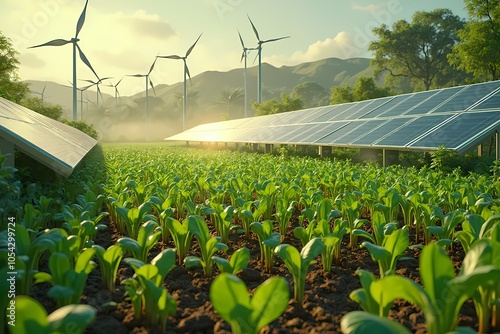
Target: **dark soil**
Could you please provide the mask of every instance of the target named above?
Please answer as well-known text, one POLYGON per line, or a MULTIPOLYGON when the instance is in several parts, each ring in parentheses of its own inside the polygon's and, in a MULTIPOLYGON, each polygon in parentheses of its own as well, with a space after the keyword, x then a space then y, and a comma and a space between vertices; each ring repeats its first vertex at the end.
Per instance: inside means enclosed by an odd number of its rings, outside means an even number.
MULTIPOLYGON (((352 291, 361 287, 356 270, 362 268, 370 271, 378 275, 378 266, 364 248, 350 249, 346 235, 341 248, 341 262, 339 266, 332 265, 332 271, 324 274, 319 257, 317 264, 311 265, 307 275, 304 300, 302 308, 292 299, 283 315, 262 330, 262 333, 340 333, 340 320, 348 312, 361 309, 359 305, 350 299, 349 295, 352 291)), ((183 267, 176 266, 166 277, 165 286, 177 302, 177 313, 169 317, 167 333, 231 333, 231 328, 214 310, 209 298, 209 288, 218 271, 214 265, 214 277, 205 279, 201 267, 187 270, 183 267)), ((86 329, 86 333, 100 334, 121 333, 157 333, 157 331, 145 328, 142 320, 135 319, 131 303, 125 300, 123 287, 119 283, 124 279, 133 276, 133 270, 122 261, 118 274, 116 289, 112 292, 103 289, 99 266, 89 276, 81 303, 93 305, 98 310, 96 321, 86 329), (115 305, 105 306, 114 301, 115 305)), ((251 291, 271 276, 280 275, 289 282, 291 296, 293 296, 293 282, 292 277, 279 257, 275 257, 273 274, 264 273, 261 265, 258 241, 254 234, 247 242, 243 235, 232 234, 228 243, 229 249, 226 255, 230 256, 234 251, 244 246, 251 250, 251 260, 249 266, 238 274, 251 291)), ((419 308, 404 301, 396 301, 391 309, 389 317, 417 333, 426 333, 425 320, 419 308)), ((397 273, 420 282, 418 258, 420 254, 419 249, 408 249, 406 255, 414 259, 399 261, 397 273)), ((469 326, 477 330, 477 319, 472 301, 468 300, 463 306, 458 320, 459 326, 469 326)), ((40 284, 33 287, 32 295, 44 305, 49 313, 56 309, 56 303, 45 295, 50 285, 40 284)), ((115 229, 113 223, 108 222, 110 228, 99 232, 96 242, 106 248, 116 242, 121 236, 115 229)), ((464 253, 459 244, 454 246, 453 253, 449 252, 457 270, 461 265, 464 253)), ((173 243, 167 245, 159 242, 149 255, 150 260, 164 248, 174 247, 173 243)), ((295 245, 300 250, 301 244, 289 230, 284 242, 295 245)), ((195 237, 193 239, 192 255, 199 255, 195 237)), ((225 256, 223 252, 218 256, 225 256)))

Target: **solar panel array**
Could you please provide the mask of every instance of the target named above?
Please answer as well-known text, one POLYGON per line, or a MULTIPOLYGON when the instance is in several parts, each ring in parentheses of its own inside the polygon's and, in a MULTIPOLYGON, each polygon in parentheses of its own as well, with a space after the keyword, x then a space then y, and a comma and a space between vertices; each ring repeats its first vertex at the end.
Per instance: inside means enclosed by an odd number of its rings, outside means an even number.
POLYGON ((413 93, 362 101, 301 110, 297 111, 200 125, 165 139, 175 141, 254 143, 310 145, 428 151, 437 149, 441 145, 462 154, 472 149, 500 128, 500 80, 484 83, 413 93))
POLYGON ((97 143, 97 141, 77 129, 54 120, 24 107, 20 106, 13 102, 0 97, 0 137, 15 145, 16 148, 47 166, 57 172, 65 176, 69 176, 80 161, 97 143))

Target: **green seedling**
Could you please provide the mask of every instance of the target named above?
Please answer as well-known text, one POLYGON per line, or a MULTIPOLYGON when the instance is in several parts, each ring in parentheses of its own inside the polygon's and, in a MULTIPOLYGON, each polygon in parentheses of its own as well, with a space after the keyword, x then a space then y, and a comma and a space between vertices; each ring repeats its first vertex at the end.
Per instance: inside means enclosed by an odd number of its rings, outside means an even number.
POLYGON ((178 260, 178 264, 181 265, 184 261, 188 254, 191 244, 193 234, 188 227, 188 219, 183 220, 182 223, 175 219, 171 217, 167 217, 166 224, 168 229, 169 229, 176 248, 178 260))
POLYGON ((142 224, 138 232, 137 240, 127 237, 123 237, 118 239, 117 243, 125 250, 131 253, 136 258, 146 263, 147 257, 149 252, 159 240, 162 232, 161 229, 155 221, 149 221, 142 224))
POLYGON ((60 308, 48 315, 44 307, 36 300, 28 296, 20 295, 13 300, 16 311, 16 315, 15 326, 9 326, 9 330, 11 334, 30 334, 34 333, 39 334, 68 333, 80 334, 84 332, 85 328, 95 320, 96 310, 94 307, 87 305, 67 305, 60 308))
POLYGON ((341 329, 343 333, 348 334, 411 334, 412 332, 402 325, 398 323, 382 317, 369 313, 361 311, 352 311, 341 318, 341 329))
POLYGON ((271 220, 266 220, 262 222, 253 222, 250 226, 251 230, 258 236, 260 248, 261 256, 261 263, 264 267, 267 272, 270 273, 272 272, 274 254, 273 250, 281 243, 281 235, 277 232, 273 232, 273 224, 271 220))
POLYGON ((120 244, 116 244, 109 247, 105 250, 102 246, 98 245, 91 246, 95 249, 98 260, 104 287, 108 290, 112 292, 115 290, 115 284, 119 265, 124 254, 123 250, 120 244))
POLYGON ((423 311, 426 321, 427 331, 431 334, 438 334, 452 332, 456 329, 458 313, 465 301, 473 296, 478 287, 485 282, 496 279, 500 273, 500 268, 488 265, 478 267, 467 274, 461 274, 455 277, 453 264, 440 245, 433 243, 424 247, 420 259, 420 270, 423 287, 410 279, 399 275, 388 275, 370 284, 370 295, 380 306, 381 312, 397 298, 403 299, 416 305, 423 311))
MULTIPOLYGON (((500 325, 499 321, 500 317, 498 313, 498 300, 500 296, 500 281, 497 279, 487 281, 483 281, 478 287, 472 296, 479 322, 479 333, 486 333, 490 332, 490 319, 494 331, 500 330, 500 325)), ((470 250, 465 256, 460 273, 462 275, 466 275, 472 272, 478 267, 486 265, 493 265, 500 269, 500 224, 496 224, 492 232, 491 238, 487 239, 481 239, 474 243, 470 250)))
POLYGON ((284 198, 278 198, 276 201, 276 212, 274 215, 278 223, 278 227, 279 231, 283 238, 286 235, 289 223, 296 206, 297 202, 295 201, 289 201, 284 198))
POLYGON ((220 237, 211 237, 206 223, 203 217, 196 215, 192 215, 188 217, 188 227, 192 234, 197 238, 201 254, 201 258, 194 256, 189 256, 185 258, 184 262, 187 268, 198 265, 202 265, 205 277, 211 277, 213 266, 212 257, 217 251, 221 250, 225 251, 229 248, 226 244, 222 243, 220 237))
POLYGON ((384 239, 381 246, 376 245, 366 241, 360 245, 369 251, 371 256, 374 261, 378 262, 380 274, 381 277, 392 274, 395 272, 397 262, 405 252, 409 245, 409 239, 408 234, 405 229, 394 230, 390 235, 384 237, 384 239))
POLYGON ((50 273, 39 272, 34 275, 35 280, 35 284, 43 282, 49 282, 52 286, 48 292, 48 296, 56 300, 59 307, 72 304, 79 304, 81 296, 87 280, 88 274, 97 266, 91 259, 95 254, 95 250, 91 248, 87 248, 80 252, 76 259, 74 266, 72 266, 70 259, 67 255, 59 252, 53 253, 49 259, 49 267, 50 273))
POLYGON ((319 222, 317 227, 315 230, 315 234, 321 238, 325 246, 321 254, 322 260, 323 270, 328 273, 331 269, 332 262, 339 266, 340 262, 340 255, 341 245, 343 237, 347 231, 347 222, 344 220, 339 218, 334 221, 333 225, 333 229, 330 228, 330 224, 324 219, 319 222))
POLYGON ((175 266, 175 253, 173 249, 167 249, 154 258, 150 264, 144 264, 143 262, 133 258, 123 260, 127 263, 132 266, 135 272, 134 277, 125 279, 122 283, 125 285, 126 294, 133 304, 135 317, 139 319, 144 316, 147 328, 157 328, 162 332, 166 332, 166 325, 168 316, 176 313, 176 301, 169 295, 167 290, 162 285, 163 281, 168 272, 175 266))
POLYGON ((148 202, 144 202, 137 208, 117 207, 116 210, 120 218, 124 223, 128 237, 133 239, 137 239, 137 238, 141 224, 147 221, 151 220, 156 221, 157 219, 152 213, 152 204, 148 202))
POLYGON ((221 273, 228 273, 234 275, 248 266, 249 261, 250 257, 250 252, 248 248, 244 247, 234 252, 229 261, 226 259, 216 256, 212 256, 212 260, 215 262, 221 273))
POLYGON ((300 252, 293 246, 288 244, 283 244, 276 246, 275 253, 282 258, 293 278, 294 284, 294 298, 300 306, 302 303, 304 295, 305 284, 305 280, 308 268, 312 261, 321 253, 325 246, 321 238, 314 238, 307 243, 300 252))
POLYGON ((259 330, 279 317, 285 311, 289 301, 289 295, 288 284, 284 278, 280 277, 274 277, 270 278, 257 287, 251 298, 247 287, 243 281, 236 276, 224 273, 217 276, 214 280, 210 288, 210 298, 215 309, 225 321, 229 323, 233 334, 257 334, 259 330))

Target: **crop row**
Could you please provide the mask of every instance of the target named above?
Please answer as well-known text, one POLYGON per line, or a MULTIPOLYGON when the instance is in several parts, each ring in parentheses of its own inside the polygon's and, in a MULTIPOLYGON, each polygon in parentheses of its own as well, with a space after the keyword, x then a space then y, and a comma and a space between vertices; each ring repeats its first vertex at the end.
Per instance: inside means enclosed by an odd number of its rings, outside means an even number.
POLYGON ((386 318, 393 301, 399 297, 415 304, 424 311, 428 333, 442 333, 455 330, 458 312, 465 299, 472 297, 478 314, 479 330, 485 333, 491 325, 498 330, 500 315, 497 308, 500 294, 500 204, 498 197, 500 182, 493 177, 475 174, 464 177, 458 173, 446 174, 426 168, 418 170, 395 166, 387 168, 341 161, 294 157, 284 160, 275 156, 181 149, 157 145, 136 148, 115 146, 105 146, 105 168, 98 171, 86 168, 81 194, 75 197, 74 203, 42 196, 25 205, 20 222, 16 227, 16 283, 18 295, 29 295, 31 285, 48 281, 52 286, 47 295, 57 301, 59 314, 46 316, 42 307, 28 297, 20 296, 15 299, 20 308, 38 307, 37 319, 28 318, 49 332, 68 322, 80 324, 80 332, 93 318, 95 311, 89 305, 78 305, 88 275, 99 262, 104 288, 115 290, 117 268, 123 262, 132 267, 136 275, 121 282, 138 318, 144 319, 146 326, 165 330, 168 316, 175 313, 176 303, 163 286, 164 279, 176 264, 188 267, 201 265, 207 279, 212 279, 214 264, 220 273, 212 282, 210 297, 214 307, 235 333, 254 333, 283 313, 289 300, 288 283, 276 276, 264 283, 250 296, 244 283, 235 275, 248 264, 249 250, 242 247, 230 256, 225 254, 232 233, 247 239, 254 233, 259 240, 262 271, 272 272, 275 255, 283 260, 293 279, 293 298, 300 304, 304 295, 304 282, 310 262, 320 257, 323 270, 329 273, 332 265, 338 265, 343 236, 349 237, 349 248, 364 247, 379 265, 378 279, 373 273, 359 270, 361 288, 350 295, 364 311, 351 312, 343 318, 342 327, 345 332, 360 333, 379 328, 380 332, 400 332, 404 330, 386 318), (423 248, 420 265, 423 286, 395 274, 396 265, 411 243, 423 248), (94 242, 96 234, 107 226, 102 221, 108 216, 123 237, 106 250, 94 242), (459 243, 467 253, 460 272, 456 275, 446 251, 452 251, 454 243, 459 243), (301 241, 302 249, 283 243, 285 234, 290 231, 301 241), (149 252, 160 240, 166 245, 172 245, 150 260, 149 252), (38 271, 41 259, 48 261, 48 272, 38 271), (193 256, 193 236, 197 241, 197 256, 193 256), (92 173, 106 176, 92 181, 92 173))

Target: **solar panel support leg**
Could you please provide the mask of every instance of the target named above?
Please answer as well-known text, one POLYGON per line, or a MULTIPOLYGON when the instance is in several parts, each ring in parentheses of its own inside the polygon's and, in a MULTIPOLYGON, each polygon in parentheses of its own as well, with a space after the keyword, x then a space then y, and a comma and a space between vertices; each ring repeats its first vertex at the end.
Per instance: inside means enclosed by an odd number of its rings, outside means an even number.
POLYGON ((477 153, 478 157, 481 157, 483 152, 482 145, 481 143, 479 146, 478 144, 477 153))
POLYGON ((500 138, 498 130, 495 135, 495 154, 496 160, 499 160, 500 158, 500 147, 499 142, 500 144, 500 138))
POLYGON ((265 144, 265 153, 272 154, 273 152, 273 145, 271 144, 265 144))
POLYGON ((3 165, 5 167, 14 167, 15 163, 15 155, 14 148, 15 148, 14 144, 5 139, 1 137, 0 138, 0 151, 1 155, 6 156, 6 159, 3 165))
POLYGON ((332 152, 332 147, 330 146, 319 146, 319 154, 322 158, 331 156, 332 152))

